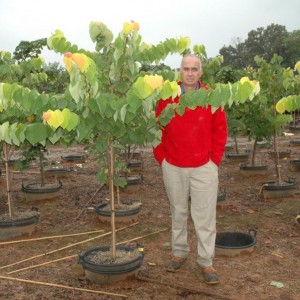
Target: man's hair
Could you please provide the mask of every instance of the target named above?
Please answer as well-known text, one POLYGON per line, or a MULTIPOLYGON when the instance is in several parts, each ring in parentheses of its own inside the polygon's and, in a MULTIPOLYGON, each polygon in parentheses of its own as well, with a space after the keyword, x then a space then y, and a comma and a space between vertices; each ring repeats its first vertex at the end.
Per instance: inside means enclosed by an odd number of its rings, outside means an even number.
POLYGON ((192 57, 196 58, 199 62, 200 71, 202 71, 202 63, 200 59, 197 55, 193 54, 188 54, 184 55, 181 61, 180 69, 181 67, 182 69, 182 66, 184 59, 188 57, 192 57))

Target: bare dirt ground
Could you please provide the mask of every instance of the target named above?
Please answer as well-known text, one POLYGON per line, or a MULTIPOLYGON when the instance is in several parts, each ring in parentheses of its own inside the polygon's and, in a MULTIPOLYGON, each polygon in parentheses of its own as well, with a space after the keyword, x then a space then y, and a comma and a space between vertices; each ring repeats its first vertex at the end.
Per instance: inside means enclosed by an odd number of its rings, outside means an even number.
MULTIPOLYGON (((34 235, 11 240, 19 243, 0 243, 0 299, 16 300, 51 299, 123 299, 119 297, 94 293, 100 291, 123 295, 130 299, 156 299, 160 300, 193 299, 253 299, 286 300, 299 299, 300 289, 299 273, 300 241, 300 227, 295 222, 296 211, 300 211, 299 188, 294 197, 264 200, 259 193, 261 181, 274 180, 275 167, 272 159, 268 157, 267 148, 259 151, 259 161, 269 162, 268 175, 262 176, 246 177, 240 174, 238 163, 223 159, 219 172, 220 178, 220 188, 226 189, 227 197, 225 205, 217 208, 217 232, 228 231, 247 233, 249 229, 257 230, 255 252, 229 257, 216 255, 214 263, 222 283, 215 286, 207 286, 203 281, 196 263, 196 241, 192 222, 189 218, 189 239, 191 251, 186 263, 178 273, 167 273, 164 266, 170 257, 170 216, 168 202, 163 184, 160 166, 155 162, 150 148, 143 149, 143 160, 144 164, 142 185, 128 186, 121 194, 121 198, 139 199, 143 204, 137 223, 117 233, 117 242, 123 242, 137 237, 141 237, 138 241, 145 244, 145 255, 140 274, 149 280, 148 282, 133 278, 115 283, 106 284, 92 283, 86 280, 83 268, 78 262, 78 254, 89 249, 103 245, 110 245, 110 236, 96 237, 110 231, 110 224, 101 222, 92 207, 107 198, 107 191, 101 190, 92 198, 99 188, 96 178, 97 167, 94 158, 89 156, 85 164, 80 165, 72 164, 73 170, 69 179, 63 179, 63 187, 57 199, 31 203, 26 201, 20 189, 20 185, 35 180, 35 175, 29 172, 13 173, 13 191, 14 207, 22 209, 38 206, 40 213, 40 222, 34 235), (86 233, 82 235, 65 237, 52 237, 69 234, 86 233), (28 280, 28 283, 4 278, 8 277, 28 280), (87 233, 98 230, 104 232, 87 233), (78 289, 86 289, 92 292, 84 291, 78 289), (49 238, 37 240, 42 237, 49 238)), ((82 153, 82 148, 78 147, 66 149, 55 147, 49 153, 52 160, 60 161, 61 155, 66 154, 82 153)), ((292 171, 289 166, 289 159, 281 160, 283 178, 294 177, 300 183, 300 172, 292 171)), ((288 146, 290 137, 286 137, 281 140, 281 149, 292 149, 291 157, 300 157, 300 148, 288 146)), ((3 186, 0 195, 0 210, 7 210, 6 205, 7 199, 3 186)), ((250 148, 246 139, 241 139, 241 147, 250 148)), ((130 224, 117 225, 117 229, 128 226, 130 224)))

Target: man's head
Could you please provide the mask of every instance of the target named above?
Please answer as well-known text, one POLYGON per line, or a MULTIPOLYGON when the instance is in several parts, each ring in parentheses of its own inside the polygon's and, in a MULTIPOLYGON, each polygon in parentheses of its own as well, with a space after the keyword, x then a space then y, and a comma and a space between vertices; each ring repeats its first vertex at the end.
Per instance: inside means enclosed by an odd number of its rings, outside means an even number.
POLYGON ((182 81, 185 88, 185 90, 192 90, 196 89, 197 85, 197 82, 200 78, 202 74, 202 65, 200 60, 198 56, 191 54, 189 54, 184 56, 181 62, 180 72, 182 81))

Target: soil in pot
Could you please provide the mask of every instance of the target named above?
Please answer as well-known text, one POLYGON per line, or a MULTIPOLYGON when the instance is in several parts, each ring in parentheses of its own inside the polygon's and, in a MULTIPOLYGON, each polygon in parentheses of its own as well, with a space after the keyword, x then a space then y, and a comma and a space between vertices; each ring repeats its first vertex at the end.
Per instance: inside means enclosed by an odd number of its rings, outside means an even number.
POLYGON ((30 201, 39 200, 46 200, 53 199, 57 198, 62 187, 62 182, 60 181, 57 183, 47 183, 44 185, 42 187, 40 183, 33 183, 25 185, 22 184, 22 189, 21 189, 25 196, 26 200, 30 201))
POLYGON ((22 211, 16 211, 13 217, 9 216, 8 212, 0 212, 0 240, 5 240, 12 239, 24 235, 30 235, 36 230, 36 226, 39 222, 39 214, 37 211, 29 210, 22 211))
MULTIPOLYGON (((118 222, 124 223, 137 222, 139 214, 140 214, 141 206, 141 202, 137 200, 122 200, 120 205, 119 206, 116 202, 115 205, 115 220, 118 224, 118 222)), ((101 205, 95 207, 95 210, 98 216, 98 219, 103 222, 110 222, 111 220, 111 207, 109 202, 106 202, 106 203, 99 204, 101 205)))
POLYGON ((111 248, 108 246, 101 246, 103 247, 94 248, 89 250, 79 255, 78 263, 81 264, 85 271, 85 274, 88 280, 99 283, 104 283, 115 282, 119 281, 124 280, 130 277, 136 276, 139 269, 142 264, 144 255, 142 247, 138 247, 116 246, 116 257, 114 260, 112 259, 111 248))

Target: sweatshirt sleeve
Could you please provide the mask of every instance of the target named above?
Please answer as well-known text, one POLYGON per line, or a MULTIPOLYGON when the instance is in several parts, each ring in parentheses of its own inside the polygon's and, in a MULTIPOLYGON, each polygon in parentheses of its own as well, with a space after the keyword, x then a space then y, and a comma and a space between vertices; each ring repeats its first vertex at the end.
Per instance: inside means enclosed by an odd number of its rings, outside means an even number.
POLYGON ((225 111, 221 108, 220 108, 213 114, 212 135, 211 157, 211 159, 218 167, 221 163, 221 161, 225 150, 225 146, 227 141, 227 136, 228 132, 226 115, 225 111))

